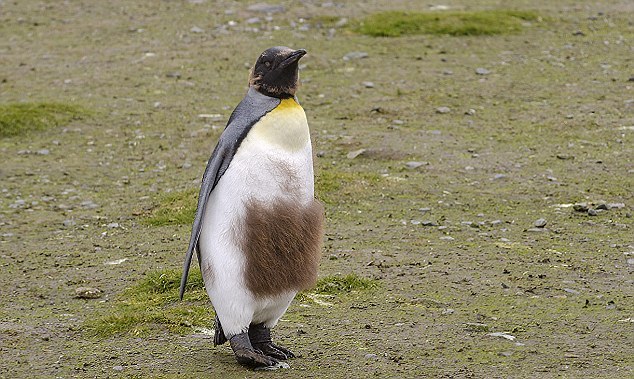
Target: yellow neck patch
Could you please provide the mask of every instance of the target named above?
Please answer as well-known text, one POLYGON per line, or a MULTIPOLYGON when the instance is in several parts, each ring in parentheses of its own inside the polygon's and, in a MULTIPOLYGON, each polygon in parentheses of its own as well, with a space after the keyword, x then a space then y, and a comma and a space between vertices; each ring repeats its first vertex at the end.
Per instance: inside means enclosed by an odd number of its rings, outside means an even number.
POLYGON ((310 140, 309 131, 306 116, 303 109, 292 97, 288 99, 283 99, 277 107, 261 118, 252 128, 247 137, 254 142, 264 142, 276 145, 284 150, 295 151, 299 150, 305 147, 310 140))

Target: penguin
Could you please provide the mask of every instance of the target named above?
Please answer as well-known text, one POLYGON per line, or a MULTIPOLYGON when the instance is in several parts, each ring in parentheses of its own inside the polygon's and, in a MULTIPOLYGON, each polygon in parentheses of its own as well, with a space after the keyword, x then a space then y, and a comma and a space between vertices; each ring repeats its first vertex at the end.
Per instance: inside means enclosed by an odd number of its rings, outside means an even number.
POLYGON ((179 294, 182 300, 193 254, 196 250, 206 290, 216 313, 214 347, 229 341, 238 363, 248 366, 268 368, 284 366, 280 361, 296 356, 291 350, 273 343, 270 331, 278 322, 298 292, 313 287, 316 281, 323 235, 324 207, 314 196, 313 157, 307 118, 295 95, 299 84, 298 62, 307 52, 303 49, 294 50, 283 45, 266 49, 258 58, 249 74, 249 87, 246 95, 234 110, 208 162, 203 176, 191 235, 185 259, 179 294))

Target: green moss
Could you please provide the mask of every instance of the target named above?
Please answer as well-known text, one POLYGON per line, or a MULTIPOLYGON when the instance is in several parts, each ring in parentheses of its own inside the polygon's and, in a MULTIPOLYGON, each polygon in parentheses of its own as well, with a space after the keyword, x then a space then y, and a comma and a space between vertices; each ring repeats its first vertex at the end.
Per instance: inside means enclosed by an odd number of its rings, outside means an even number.
POLYGON ((0 138, 16 136, 57 126, 82 117, 88 113, 87 111, 78 106, 58 103, 11 103, 7 104, 0 104, 0 138))
POLYGON ((162 326, 175 333, 185 333, 195 326, 208 328, 212 327, 213 312, 207 298, 200 270, 191 269, 184 301, 179 301, 178 293, 180 282, 181 270, 162 270, 149 273, 134 286, 128 289, 114 301, 114 306, 110 313, 98 318, 88 321, 85 326, 90 335, 104 337, 122 333, 134 335, 142 335, 152 330, 153 327, 162 326))
POLYGON ((325 169, 317 172, 315 185, 317 196, 327 204, 332 204, 358 199, 357 194, 368 191, 372 185, 378 184, 382 180, 381 176, 375 173, 355 172, 349 172, 332 169, 325 169))
POLYGON ((163 196, 159 199, 157 207, 152 212, 144 221, 145 224, 153 226, 174 225, 187 225, 192 223, 196 212, 198 188, 189 190, 170 193, 163 196))
POLYGON ((364 19, 356 28, 357 32, 371 36, 396 37, 403 35, 428 34, 460 36, 475 35, 490 35, 514 33, 520 31, 523 21, 534 21, 540 19, 536 13, 527 11, 491 10, 487 11, 463 12, 428 12, 424 13, 400 11, 392 11, 373 14, 364 19))
POLYGON ((327 276, 319 280, 313 290, 313 292, 320 294, 329 294, 333 295, 335 294, 356 291, 368 290, 376 288, 380 285, 377 280, 359 277, 357 274, 352 273, 343 277, 339 276, 327 276))

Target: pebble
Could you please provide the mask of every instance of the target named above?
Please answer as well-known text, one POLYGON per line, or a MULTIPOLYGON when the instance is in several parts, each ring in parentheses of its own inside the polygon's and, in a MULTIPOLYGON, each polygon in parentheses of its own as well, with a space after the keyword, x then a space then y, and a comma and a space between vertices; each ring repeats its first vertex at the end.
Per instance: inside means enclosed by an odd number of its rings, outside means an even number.
POLYGON ((94 299, 99 298, 103 295, 101 290, 97 288, 85 287, 79 287, 75 289, 75 294, 77 298, 88 299, 94 299))
POLYGON ((420 161, 412 161, 408 162, 404 165, 409 169, 415 169, 422 166, 427 165, 428 165, 428 162, 420 161))
POLYGON ((68 219, 63 221, 63 225, 67 227, 76 225, 76 222, 72 219, 68 219))
POLYGON ((365 357, 367 359, 376 359, 379 357, 375 354, 371 354, 371 353, 369 354, 365 354, 364 358, 365 357))
POLYGON ((623 203, 608 203, 607 206, 608 209, 621 209, 625 207, 625 204, 623 203))
POLYGON ((197 26, 193 26, 190 30, 190 32, 195 33, 203 33, 204 31, 203 29, 197 26))
POLYGON ((588 215, 591 216, 596 216, 598 215, 598 211, 595 209, 588 209, 587 212, 588 215))
POLYGON ((534 222, 534 226, 538 228, 544 228, 546 226, 547 222, 547 220, 543 218, 539 218, 534 222))
POLYGON ((453 237, 449 236, 444 236, 439 238, 441 239, 439 240, 453 241, 454 239, 453 237))
POLYGON ((399 119, 396 119, 392 121, 393 124, 398 125, 404 125, 404 121, 399 119))
POLYGON ((448 309, 445 309, 441 312, 443 316, 444 315, 450 315, 456 312, 455 311, 455 310, 450 308, 446 308, 448 309))
POLYGON ((374 88, 375 86, 375 84, 373 82, 369 81, 365 81, 361 83, 363 84, 362 85, 366 88, 374 88))
POLYGON ((589 209, 588 205, 585 203, 578 203, 573 205, 573 210, 579 212, 587 212, 589 209))
POLYGON ((436 113, 442 114, 446 114, 451 112, 451 110, 450 108, 445 106, 441 106, 441 107, 436 108, 436 113))
POLYGON ((248 18, 246 21, 247 24, 256 24, 261 22, 261 19, 258 17, 250 17, 252 18, 248 18))
POLYGON ((38 150, 37 153, 39 155, 49 155, 50 153, 51 152, 47 149, 40 149, 42 150, 38 150))
POLYGON ((180 72, 176 71, 172 72, 169 72, 165 75, 169 78, 174 78, 178 79, 182 76, 180 72))
POLYGON ((465 113, 465 115, 474 115, 476 114, 476 110, 472 108, 468 109, 465 113))
POLYGON ((493 178, 495 180, 505 179, 508 176, 504 174, 495 174, 493 178))
POLYGON ((347 53, 343 56, 343 60, 346 61, 354 60, 359 59, 367 58, 369 56, 367 52, 355 51, 347 53))
POLYGON ((491 73, 491 71, 485 68, 483 68, 479 67, 481 68, 476 68, 475 72, 479 75, 487 75, 491 73))
POLYGON ((88 209, 93 209, 98 207, 100 206, 90 200, 85 200, 87 201, 82 201, 80 204, 81 207, 88 209))
POLYGON ((487 324, 479 323, 465 323, 464 325, 466 330, 468 331, 481 332, 485 331, 489 331, 489 327, 487 324))
POLYGON ((109 228, 113 229, 115 228, 119 228, 120 226, 120 224, 115 222, 111 223, 110 223, 106 225, 108 229, 109 228))
POLYGON ((114 365, 113 370, 118 371, 122 371, 124 369, 123 366, 119 365, 116 366, 115 367, 114 365))
POLYGON ((349 159, 353 159, 366 152, 366 149, 362 149, 364 148, 353 151, 352 151, 347 154, 347 158, 349 159))
POLYGON ((419 224, 426 227, 437 226, 438 224, 433 221, 429 220, 424 220, 419 224))
POLYGON ((419 211, 423 213, 426 213, 431 211, 431 208, 427 207, 423 207, 425 208, 419 208, 419 211))

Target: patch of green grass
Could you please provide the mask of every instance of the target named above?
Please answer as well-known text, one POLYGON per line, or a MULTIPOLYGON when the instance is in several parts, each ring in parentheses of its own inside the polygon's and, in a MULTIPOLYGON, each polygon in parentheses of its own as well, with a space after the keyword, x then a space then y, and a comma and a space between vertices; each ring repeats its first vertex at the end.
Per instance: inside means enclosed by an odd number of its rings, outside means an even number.
POLYGON ((356 26, 356 31, 362 34, 378 37, 396 37, 404 35, 427 34, 461 36, 492 35, 514 33, 520 31, 524 21, 535 21, 539 19, 538 14, 528 11, 493 10, 485 11, 463 12, 420 12, 390 11, 373 14, 367 17, 356 26))
POLYGON ((61 125, 75 119, 79 119, 88 112, 80 107, 73 105, 58 103, 10 103, 8 104, 0 104, 0 138, 16 136, 61 125))
POLYGON ((381 176, 375 173, 353 172, 349 172, 332 169, 323 169, 318 172, 316 176, 316 193, 318 198, 328 204, 333 204, 352 199, 357 199, 359 193, 368 191, 373 184, 377 184, 382 180, 381 176))
POLYGON ((159 199, 159 203, 150 216, 144 219, 144 223, 152 226, 175 225, 187 225, 193 222, 196 210, 197 202, 198 189, 193 188, 185 191, 175 192, 164 195, 159 199))
POLYGON ((328 294, 332 295, 354 291, 360 291, 373 289, 378 287, 379 283, 377 280, 359 277, 356 273, 352 273, 343 277, 339 276, 327 276, 319 280, 312 292, 320 294, 328 294))
POLYGON ((175 333, 186 333, 196 326, 200 327, 211 328, 213 323, 213 310, 208 302, 200 270, 192 268, 186 289, 185 297, 183 302, 179 301, 178 293, 181 270, 162 270, 149 273, 134 286, 126 290, 114 303, 114 307, 110 313, 98 318, 88 321, 85 326, 90 335, 104 337, 125 333, 133 335, 141 335, 145 334, 158 325, 162 326, 175 333))

